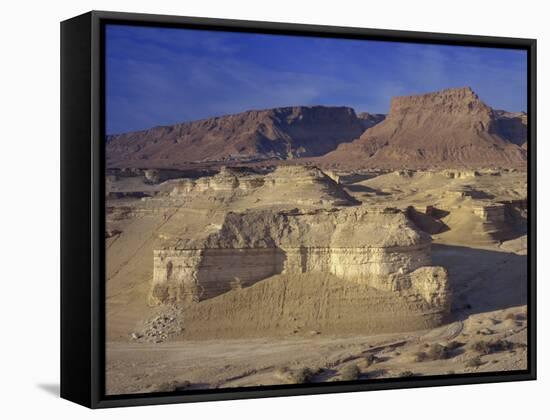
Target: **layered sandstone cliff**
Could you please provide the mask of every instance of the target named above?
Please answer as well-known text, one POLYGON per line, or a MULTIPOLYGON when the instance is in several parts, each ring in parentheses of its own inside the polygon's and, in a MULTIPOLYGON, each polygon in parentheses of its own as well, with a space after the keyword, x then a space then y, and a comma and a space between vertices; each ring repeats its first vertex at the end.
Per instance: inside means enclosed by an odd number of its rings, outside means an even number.
POLYGON ((303 212, 298 210, 284 212, 254 211, 227 214, 220 230, 201 239, 184 237, 173 247, 154 251, 154 272, 150 300, 152 304, 200 301, 212 298, 236 288, 246 287, 274 275, 330 274, 344 280, 366 285, 380 291, 416 294, 443 313, 448 309, 450 300, 446 272, 442 267, 431 267, 430 237, 417 229, 402 212, 392 209, 366 209, 359 206, 344 209, 303 212))

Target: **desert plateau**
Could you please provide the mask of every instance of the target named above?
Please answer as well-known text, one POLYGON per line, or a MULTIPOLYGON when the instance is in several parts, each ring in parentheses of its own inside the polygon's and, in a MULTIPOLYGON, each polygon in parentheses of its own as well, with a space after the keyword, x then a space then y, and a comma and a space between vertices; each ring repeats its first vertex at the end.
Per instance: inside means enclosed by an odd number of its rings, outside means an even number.
POLYGON ((527 305, 528 157, 527 114, 491 108, 468 86, 419 94, 392 97, 388 114, 371 113, 344 106, 299 105, 248 111, 107 136, 105 186, 106 242, 106 394, 127 394, 412 377, 527 370, 527 305))

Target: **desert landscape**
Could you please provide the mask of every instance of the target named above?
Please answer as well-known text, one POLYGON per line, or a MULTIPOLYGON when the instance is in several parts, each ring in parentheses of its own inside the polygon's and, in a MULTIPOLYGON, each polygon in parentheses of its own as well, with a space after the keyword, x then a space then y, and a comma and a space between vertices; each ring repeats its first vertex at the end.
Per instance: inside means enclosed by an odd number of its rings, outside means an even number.
POLYGON ((106 394, 125 394, 341 381, 520 370, 527 369, 527 114, 491 108, 468 86, 392 98, 388 114, 370 113, 343 106, 293 106, 249 111, 106 136, 106 394))

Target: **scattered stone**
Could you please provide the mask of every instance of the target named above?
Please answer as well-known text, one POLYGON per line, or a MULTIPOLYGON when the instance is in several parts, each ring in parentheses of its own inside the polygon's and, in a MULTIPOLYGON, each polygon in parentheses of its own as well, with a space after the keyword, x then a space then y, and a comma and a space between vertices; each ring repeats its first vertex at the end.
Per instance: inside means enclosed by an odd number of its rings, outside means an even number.
POLYGON ((318 375, 321 371, 321 369, 313 369, 306 367, 299 368, 291 370, 285 367, 277 369, 275 373, 276 376, 283 381, 289 384, 294 384, 307 383, 311 381, 315 375, 318 375))
POLYGON ((471 347, 472 350, 483 355, 486 355, 499 352, 506 351, 513 351, 515 348, 520 346, 519 344, 511 342, 507 340, 503 339, 500 339, 492 341, 478 341, 472 344, 471 347))
POLYGON ((369 355, 365 356, 365 361, 366 367, 368 367, 374 364, 378 361, 378 359, 375 355, 371 354, 367 354, 369 355))
POLYGON ((145 321, 143 330, 132 333, 131 338, 136 341, 144 341, 157 344, 165 341, 170 338, 177 336, 183 332, 183 314, 180 308, 173 306, 164 306, 159 309, 161 313, 145 321))

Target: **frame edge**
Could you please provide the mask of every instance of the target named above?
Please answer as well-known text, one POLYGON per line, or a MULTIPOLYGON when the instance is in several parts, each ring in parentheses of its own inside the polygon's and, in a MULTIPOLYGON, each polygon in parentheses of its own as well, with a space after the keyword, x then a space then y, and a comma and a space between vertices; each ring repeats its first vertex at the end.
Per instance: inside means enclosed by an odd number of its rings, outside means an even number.
POLYGON ((61 22, 60 97, 60 116, 61 215, 61 328, 60 397, 88 407, 92 406, 91 391, 92 364, 91 360, 92 330, 91 271, 92 267, 90 238, 92 230, 90 224, 91 188, 90 178, 91 110, 90 84, 91 80, 91 12, 61 22))

